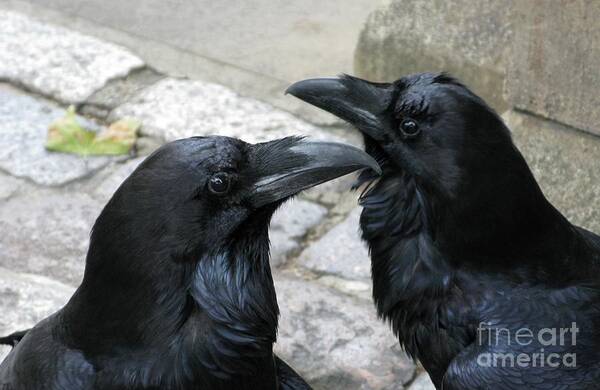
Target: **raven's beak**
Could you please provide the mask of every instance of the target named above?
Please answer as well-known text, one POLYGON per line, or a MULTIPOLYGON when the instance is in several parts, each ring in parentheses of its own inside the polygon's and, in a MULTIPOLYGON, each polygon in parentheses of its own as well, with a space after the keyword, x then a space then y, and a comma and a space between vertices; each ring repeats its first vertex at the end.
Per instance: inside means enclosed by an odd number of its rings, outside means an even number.
POLYGON ((381 169, 374 159, 360 149, 349 145, 327 142, 307 142, 293 137, 254 145, 255 150, 254 155, 256 170, 258 177, 251 192, 249 200, 253 207, 257 208, 286 198, 312 187, 358 170, 367 168, 381 174, 381 169))
POLYGON ((303 80, 295 83, 288 88, 286 92, 302 100, 331 113, 348 122, 375 140, 382 140, 386 119, 385 112, 392 102, 393 93, 391 84, 375 83, 349 76, 344 76, 337 78, 320 78, 303 80))

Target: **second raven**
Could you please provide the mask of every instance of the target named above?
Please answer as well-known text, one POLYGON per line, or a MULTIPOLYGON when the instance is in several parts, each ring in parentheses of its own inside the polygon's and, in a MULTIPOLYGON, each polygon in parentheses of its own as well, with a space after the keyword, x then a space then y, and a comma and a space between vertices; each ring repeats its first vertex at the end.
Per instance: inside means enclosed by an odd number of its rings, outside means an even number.
POLYGON ((360 221, 363 237, 371 249, 373 295, 379 315, 390 322, 396 335, 409 354, 420 360, 438 389, 600 389, 600 237, 569 222, 544 196, 525 160, 512 141, 510 132, 502 120, 485 102, 457 80, 445 74, 424 73, 407 76, 391 83, 375 83, 349 76, 301 81, 291 86, 288 92, 351 123, 363 133, 366 151, 380 162, 384 174, 379 178, 364 172, 359 182, 369 184, 360 201, 364 207, 360 221))

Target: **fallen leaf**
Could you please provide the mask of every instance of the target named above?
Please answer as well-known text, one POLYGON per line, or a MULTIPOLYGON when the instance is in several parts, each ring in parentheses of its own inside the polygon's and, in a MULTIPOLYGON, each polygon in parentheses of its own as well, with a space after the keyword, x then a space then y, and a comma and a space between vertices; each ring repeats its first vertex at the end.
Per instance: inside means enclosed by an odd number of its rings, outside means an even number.
POLYGON ((90 155, 118 155, 130 153, 134 145, 137 138, 137 132, 142 124, 138 120, 131 118, 127 118, 116 121, 107 128, 99 133, 85 129, 77 120, 75 108, 70 105, 64 117, 57 120, 49 127, 45 146, 47 150, 59 152, 76 154, 85 156, 90 155))
POLYGON ((87 155, 89 145, 95 137, 95 133, 85 129, 77 122, 75 110, 74 106, 70 106, 67 111, 64 117, 57 120, 50 126, 45 147, 49 150, 60 152, 87 155))
POLYGON ((107 129, 99 133, 94 139, 92 144, 93 154, 127 154, 134 146, 137 136, 137 132, 141 125, 140 121, 132 118, 125 118, 112 123, 107 129))

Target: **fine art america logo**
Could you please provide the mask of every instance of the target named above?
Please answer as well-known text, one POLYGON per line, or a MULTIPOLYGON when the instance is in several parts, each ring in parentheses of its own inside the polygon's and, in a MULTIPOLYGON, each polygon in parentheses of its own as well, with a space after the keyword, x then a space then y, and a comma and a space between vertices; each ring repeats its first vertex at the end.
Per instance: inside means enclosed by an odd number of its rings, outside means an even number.
POLYGON ((576 355, 573 351, 577 341, 577 335, 579 329, 574 321, 569 328, 540 328, 535 330, 528 328, 512 329, 493 327, 488 323, 480 323, 478 329, 478 343, 490 352, 485 352, 478 355, 477 364, 483 367, 549 367, 553 368, 562 367, 576 367, 576 355))

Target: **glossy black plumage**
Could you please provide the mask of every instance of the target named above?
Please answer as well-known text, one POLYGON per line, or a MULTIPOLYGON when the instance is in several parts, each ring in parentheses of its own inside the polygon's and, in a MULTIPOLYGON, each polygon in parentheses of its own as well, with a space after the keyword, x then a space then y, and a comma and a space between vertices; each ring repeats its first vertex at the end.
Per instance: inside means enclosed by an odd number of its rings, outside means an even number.
MULTIPOLYGON (((0 365, 0 388, 4 390, 84 389, 310 389, 303 379, 273 353, 279 311, 269 264, 268 226, 272 214, 281 203, 301 190, 362 168, 379 169, 375 161, 362 151, 349 146, 290 138, 254 145, 227 137, 196 137, 167 144, 146 159, 115 193, 94 224, 83 282, 63 309, 39 323, 26 334, 0 365)), ((13 343, 23 336, 17 332, 3 341, 13 343)))
POLYGON ((348 76, 338 78, 305 80, 291 86, 287 91, 350 122, 364 133, 366 151, 377 159, 383 170, 381 179, 364 172, 358 182, 367 186, 361 198, 363 209, 360 225, 371 254, 374 299, 379 315, 389 322, 407 352, 420 360, 438 389, 600 389, 600 237, 571 224, 544 197, 524 159, 512 142, 510 132, 498 115, 464 85, 448 75, 424 73, 405 77, 393 83, 374 83, 348 76), (569 353, 577 355, 575 368, 565 363, 558 367, 511 364, 486 365, 483 357, 502 354, 531 356, 541 351, 563 357, 569 353), (558 330, 569 327, 576 322, 576 343, 546 346, 538 338, 526 346, 515 342, 515 334, 524 327, 537 336, 547 328, 558 330))

